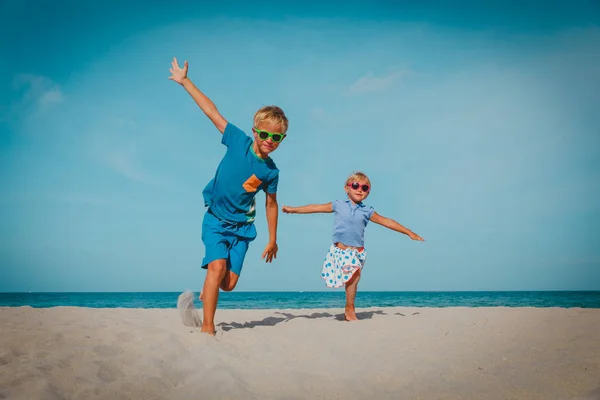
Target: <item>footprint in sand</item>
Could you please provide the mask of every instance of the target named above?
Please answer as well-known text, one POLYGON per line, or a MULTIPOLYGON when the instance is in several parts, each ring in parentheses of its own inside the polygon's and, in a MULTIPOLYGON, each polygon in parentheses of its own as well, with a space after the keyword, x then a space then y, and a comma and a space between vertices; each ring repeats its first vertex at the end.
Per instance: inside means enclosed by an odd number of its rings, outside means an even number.
POLYGON ((124 377, 126 375, 122 372, 121 368, 113 363, 107 362, 96 362, 99 366, 97 373, 97 377, 102 381, 106 383, 113 382, 124 377))
POLYGON ((194 306, 193 299, 195 295, 191 292, 188 291, 181 294, 178 298, 177 307, 179 310, 182 322, 185 326, 194 327, 200 327, 202 323, 200 318, 194 306))
POLYGON ((120 352, 121 354, 121 350, 119 347, 108 345, 98 345, 93 348, 93 351, 97 354, 101 356, 110 357, 117 356, 120 352))
POLYGON ((0 366, 3 366, 9 364, 11 361, 12 357, 10 357, 7 355, 0 355, 0 366))
POLYGON ((117 338, 121 341, 127 343, 133 341, 133 340, 135 337, 131 332, 123 331, 124 332, 120 332, 117 334, 117 338))
POLYGON ((14 357, 22 357, 26 355, 28 353, 23 349, 21 348, 16 346, 12 346, 10 349, 14 357))

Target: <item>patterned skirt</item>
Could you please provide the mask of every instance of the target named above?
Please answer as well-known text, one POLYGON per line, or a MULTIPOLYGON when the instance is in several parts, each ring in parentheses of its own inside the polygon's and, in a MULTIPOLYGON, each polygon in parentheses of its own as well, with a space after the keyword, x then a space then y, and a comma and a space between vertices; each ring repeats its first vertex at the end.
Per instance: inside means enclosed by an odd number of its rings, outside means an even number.
POLYGON ((366 261, 366 251, 363 249, 360 251, 354 248, 342 249, 332 244, 326 257, 323 264, 321 277, 325 280, 327 287, 334 288, 338 288, 342 287, 348 282, 355 272, 362 269, 366 261))

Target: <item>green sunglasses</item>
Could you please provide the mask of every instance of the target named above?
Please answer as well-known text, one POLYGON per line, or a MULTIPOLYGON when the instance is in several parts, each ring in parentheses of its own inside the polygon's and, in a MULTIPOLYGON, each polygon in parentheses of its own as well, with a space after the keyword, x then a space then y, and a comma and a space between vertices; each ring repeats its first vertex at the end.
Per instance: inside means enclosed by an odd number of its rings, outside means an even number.
POLYGON ((285 134, 279 133, 272 133, 264 130, 260 130, 256 128, 252 128, 257 134, 260 140, 266 140, 270 137, 274 143, 278 143, 282 141, 285 136, 285 134))

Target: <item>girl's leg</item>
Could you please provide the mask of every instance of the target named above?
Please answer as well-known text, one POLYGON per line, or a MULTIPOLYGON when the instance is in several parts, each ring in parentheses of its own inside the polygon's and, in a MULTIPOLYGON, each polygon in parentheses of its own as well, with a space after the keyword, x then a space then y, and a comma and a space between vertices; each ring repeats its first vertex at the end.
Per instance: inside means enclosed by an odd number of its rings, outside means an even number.
POLYGON ((345 320, 349 321, 353 321, 358 319, 355 313, 355 298, 356 296, 358 283, 360 279, 361 271, 359 268, 345 285, 346 293, 345 320))

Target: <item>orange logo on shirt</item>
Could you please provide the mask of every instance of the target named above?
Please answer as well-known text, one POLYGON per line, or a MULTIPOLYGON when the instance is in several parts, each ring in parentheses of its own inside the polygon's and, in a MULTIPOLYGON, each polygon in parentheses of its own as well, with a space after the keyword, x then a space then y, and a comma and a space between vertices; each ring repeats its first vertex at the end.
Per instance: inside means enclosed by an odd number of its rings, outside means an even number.
POLYGON ((248 178, 242 186, 248 193, 252 192, 256 192, 261 184, 262 184, 262 181, 257 178, 254 174, 249 178, 248 178))

